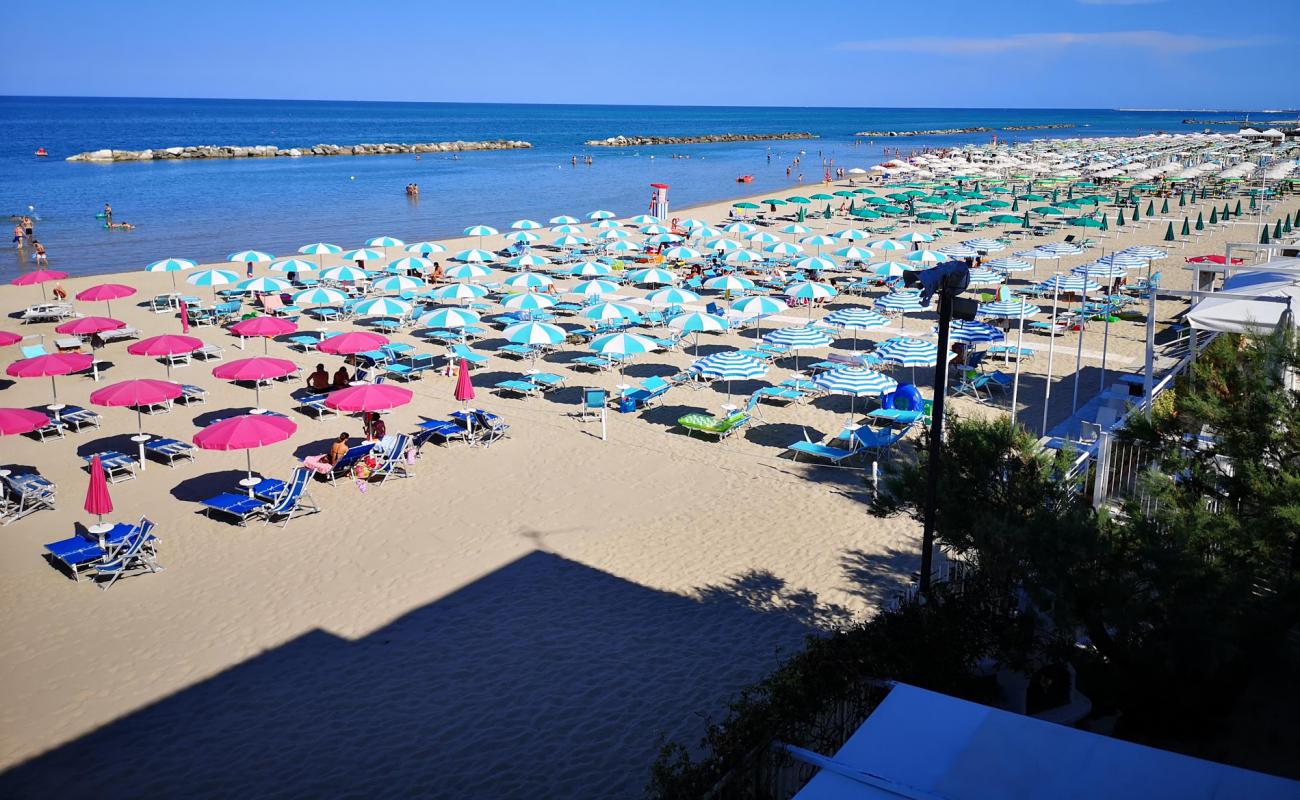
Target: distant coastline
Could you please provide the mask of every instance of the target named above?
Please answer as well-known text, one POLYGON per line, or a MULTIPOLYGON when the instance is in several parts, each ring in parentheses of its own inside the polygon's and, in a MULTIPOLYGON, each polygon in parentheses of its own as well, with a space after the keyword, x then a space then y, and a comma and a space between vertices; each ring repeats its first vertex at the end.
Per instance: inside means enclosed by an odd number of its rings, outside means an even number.
POLYGON ((457 141, 411 144, 392 143, 345 145, 322 144, 301 148, 279 148, 273 145, 235 146, 196 146, 149 149, 139 151, 103 149, 78 153, 64 159, 73 162, 117 162, 163 160, 185 160, 330 156, 360 156, 365 155, 416 154, 494 150, 525 149, 533 147, 528 141, 493 140, 489 141, 457 141))
POLYGON ((818 135, 808 132, 782 132, 780 133, 745 134, 730 133, 687 136, 628 136, 622 135, 601 139, 588 140, 583 144, 594 147, 623 147, 680 144, 716 143, 787 140, 817 139, 818 135))

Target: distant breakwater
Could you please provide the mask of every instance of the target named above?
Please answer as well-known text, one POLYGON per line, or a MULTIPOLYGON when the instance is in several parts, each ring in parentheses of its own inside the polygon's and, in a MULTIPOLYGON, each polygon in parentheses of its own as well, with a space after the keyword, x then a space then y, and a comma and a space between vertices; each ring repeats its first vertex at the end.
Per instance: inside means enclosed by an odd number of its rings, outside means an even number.
POLYGON ((798 140, 820 138, 815 134, 808 132, 784 132, 761 134, 737 134, 733 133, 692 136, 627 136, 623 135, 601 139, 585 141, 585 145, 595 147, 623 147, 680 144, 715 143, 779 140, 798 140))
POLYGON ((396 143, 345 145, 322 144, 301 148, 279 148, 273 145, 237 146, 216 146, 212 145, 150 149, 138 151, 104 149, 79 153, 65 159, 76 162, 109 162, 200 159, 221 159, 326 156, 349 156, 434 153, 503 150, 532 148, 531 143, 525 141, 505 140, 487 141, 458 141, 410 144, 396 143))
POLYGON ((1075 123, 1054 123, 1050 124, 1018 125, 1004 126, 996 129, 989 127, 970 127, 946 129, 861 131, 853 135, 861 137, 902 137, 956 135, 991 132, 995 130, 1010 131, 1023 131, 1057 129, 1067 129, 1076 127, 1075 123))

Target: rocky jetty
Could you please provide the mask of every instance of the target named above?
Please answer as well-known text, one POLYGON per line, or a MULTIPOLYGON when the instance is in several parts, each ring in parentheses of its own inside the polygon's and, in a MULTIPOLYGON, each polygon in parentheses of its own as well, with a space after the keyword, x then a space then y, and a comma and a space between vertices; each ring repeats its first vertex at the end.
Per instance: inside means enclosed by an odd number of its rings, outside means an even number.
POLYGON ((1023 131, 1038 130, 1061 129, 1069 129, 1077 127, 1075 123, 1055 123, 1051 124, 1022 125, 1006 126, 1002 127, 1001 130, 1008 131, 1023 131))
POLYGON ((459 141, 409 144, 397 143, 344 145, 323 144, 300 148, 279 148, 273 145, 237 146, 217 146, 211 145, 163 148, 134 151, 104 149, 79 153, 65 160, 77 162, 112 162, 165 160, 332 156, 348 156, 441 153, 494 150, 524 149, 532 146, 529 142, 509 140, 489 141, 459 141))
POLYGON ((808 132, 785 132, 781 133, 749 134, 738 134, 734 133, 693 136, 618 136, 595 140, 587 140, 584 145, 595 147, 621 147, 734 142, 813 139, 818 138, 815 134, 808 132))

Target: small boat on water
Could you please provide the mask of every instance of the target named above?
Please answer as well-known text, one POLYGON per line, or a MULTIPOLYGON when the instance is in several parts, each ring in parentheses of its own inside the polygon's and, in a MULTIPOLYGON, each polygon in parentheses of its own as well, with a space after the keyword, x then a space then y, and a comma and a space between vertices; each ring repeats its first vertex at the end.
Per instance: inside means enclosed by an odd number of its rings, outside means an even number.
POLYGON ((35 156, 40 157, 47 157, 49 152, 43 147, 39 147, 35 152, 35 156))
POLYGON ((737 178, 736 181, 742 183, 751 183, 754 179, 754 175, 742 175, 737 178))

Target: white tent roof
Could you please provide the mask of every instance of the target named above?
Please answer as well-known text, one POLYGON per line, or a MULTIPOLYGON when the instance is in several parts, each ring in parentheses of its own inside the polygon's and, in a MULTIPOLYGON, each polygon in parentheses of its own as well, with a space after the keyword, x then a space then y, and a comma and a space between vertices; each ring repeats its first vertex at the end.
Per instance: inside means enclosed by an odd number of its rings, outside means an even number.
POLYGON ((835 756, 835 760, 858 774, 855 779, 824 767, 796 796, 796 800, 896 800, 915 797, 930 800, 983 800, 994 797, 1015 800, 1082 800, 1089 797, 1110 800, 1224 800, 1247 797, 1257 800, 1294 799, 1300 792, 1300 783, 1109 738, 901 684, 897 685, 835 756))
POLYGON ((1300 324, 1300 259, 1279 259, 1264 265, 1276 269, 1297 268, 1296 272, 1276 271, 1255 271, 1238 274, 1225 281, 1223 290, 1200 301, 1189 310, 1185 318, 1191 326, 1198 329, 1237 333, 1269 333, 1276 329, 1284 312, 1290 310, 1292 326, 1300 324))

